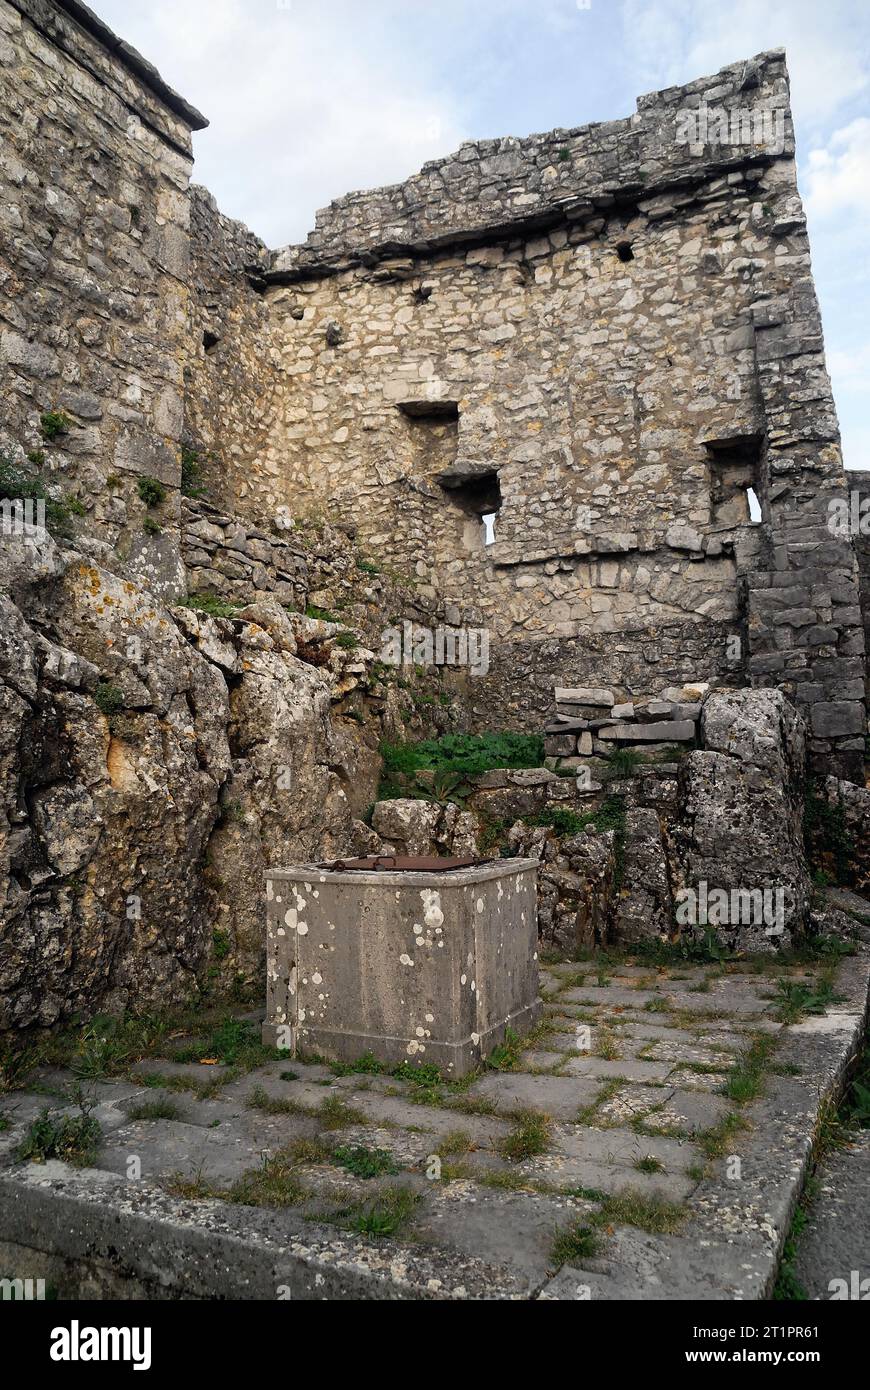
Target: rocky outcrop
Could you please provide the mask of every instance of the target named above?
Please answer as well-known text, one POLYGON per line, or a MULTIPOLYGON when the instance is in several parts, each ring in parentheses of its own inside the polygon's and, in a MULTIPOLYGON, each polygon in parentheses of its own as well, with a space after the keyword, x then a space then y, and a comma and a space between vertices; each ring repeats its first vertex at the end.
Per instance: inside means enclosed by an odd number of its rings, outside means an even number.
POLYGON ((0 1028, 53 1025, 79 1013, 125 1008, 156 1009, 181 1001, 201 986, 208 973, 258 978, 263 947, 263 872, 268 865, 346 852, 365 846, 370 832, 354 820, 354 807, 371 801, 379 762, 356 724, 330 718, 336 671, 299 660, 291 619, 279 605, 263 600, 234 621, 161 605, 154 597, 76 550, 61 551, 49 539, 33 562, 33 548, 4 546, 5 586, 0 662, 0 768, 3 788, 0 859, 4 871, 0 941, 0 1028))

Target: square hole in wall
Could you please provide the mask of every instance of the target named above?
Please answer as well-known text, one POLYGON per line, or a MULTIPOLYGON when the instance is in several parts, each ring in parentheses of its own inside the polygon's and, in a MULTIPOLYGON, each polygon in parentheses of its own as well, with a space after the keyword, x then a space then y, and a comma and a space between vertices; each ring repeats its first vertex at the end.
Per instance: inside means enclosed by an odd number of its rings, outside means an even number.
POLYGON ((712 522, 714 526, 721 527, 759 524, 764 520, 763 495, 761 484, 761 462, 763 438, 759 433, 705 441, 711 464, 710 477, 712 522))

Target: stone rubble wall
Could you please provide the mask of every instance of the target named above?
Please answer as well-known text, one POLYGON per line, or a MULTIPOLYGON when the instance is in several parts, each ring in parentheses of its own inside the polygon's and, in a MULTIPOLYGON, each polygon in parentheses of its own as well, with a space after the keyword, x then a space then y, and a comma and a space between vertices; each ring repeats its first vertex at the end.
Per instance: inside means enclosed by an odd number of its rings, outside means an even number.
POLYGON ((183 368, 187 353, 189 177, 192 164, 190 126, 205 124, 178 98, 178 112, 127 62, 123 50, 108 48, 64 7, 41 0, 0 0, 0 261, 0 451, 33 455, 41 476, 82 503, 86 532, 112 545, 132 576, 167 596, 183 592, 184 576, 178 553, 179 473, 183 410, 183 368), (141 476, 157 479, 166 489, 166 500, 149 514, 161 531, 145 531, 147 509, 136 488, 141 476), (50 443, 42 436, 41 415, 63 411, 70 425, 50 443))
MULTIPOLYGON (((306 245, 275 253, 263 273, 262 248, 246 245, 247 267, 234 273, 242 232, 204 218, 205 248, 194 257, 223 264, 218 313, 238 328, 225 364, 198 364, 227 395, 235 360, 253 361, 258 386, 248 439, 238 437, 229 398, 212 464, 215 496, 266 524, 283 506, 355 525, 362 547, 415 579, 419 595, 458 606, 468 622, 486 625, 500 677, 475 692, 488 721, 500 685, 507 720, 524 702, 527 675, 559 640, 567 669, 544 671, 543 687, 592 680, 579 666, 589 637, 608 633, 646 653, 682 624, 707 640, 707 663, 669 671, 662 684, 728 675, 783 689, 808 713, 811 758, 818 769, 833 755, 842 774, 859 777, 863 745, 863 638, 853 546, 826 527, 830 504, 843 495, 844 475, 796 177, 785 56, 777 50, 688 85, 641 99, 633 118, 540 136, 468 145, 399 186, 348 196, 321 213, 306 245), (780 119, 782 139, 688 146, 678 135, 688 107, 780 119), (480 514, 497 508, 500 497, 493 544, 486 545, 480 514), (760 500, 763 521, 751 525, 746 492, 751 485, 760 500)), ((628 695, 655 692, 626 669, 628 695)))
POLYGON ((752 107, 757 111, 779 110, 782 114, 781 139, 774 141, 787 157, 794 153, 784 50, 774 50, 687 85, 653 93, 638 99, 636 115, 624 119, 559 130, 522 139, 511 138, 465 143, 455 155, 427 163, 419 173, 400 185, 347 194, 316 214, 316 228, 304 245, 276 252, 273 268, 288 279, 337 271, 346 265, 468 240, 488 241, 495 230, 507 235, 514 227, 536 222, 543 227, 560 217, 583 218, 629 194, 647 198, 654 213, 659 213, 658 188, 697 181, 700 164, 726 177, 745 162, 741 146, 719 145, 715 156, 699 161, 697 147, 679 140, 681 116, 686 107, 752 107))
MULTIPOLYGON (((539 933, 543 946, 569 951, 608 944, 704 937, 709 928, 722 944, 740 950, 770 952, 790 947, 811 925, 811 894, 803 847, 802 824, 806 736, 804 723, 780 691, 723 689, 702 696, 697 742, 674 762, 649 762, 626 774, 582 785, 548 768, 494 771, 473 777, 462 806, 405 798, 376 804, 372 818, 377 853, 513 854, 540 860, 539 933), (782 920, 683 921, 677 912, 687 892, 701 905, 716 889, 726 893, 782 891, 782 920), (590 814, 586 826, 576 834, 557 829, 553 810, 590 814), (616 804, 623 808, 620 830, 595 821, 616 804), (486 832, 500 826, 501 844, 494 850, 486 832)), ((850 812, 852 826, 867 809, 858 800, 850 812)))
MULTIPOLYGON (((870 471, 848 471, 846 481, 850 491, 856 494, 858 501, 858 532, 855 538, 855 548, 859 569, 860 602, 865 636, 865 650, 870 653, 870 471)), ((870 670, 867 671, 868 697, 870 699, 870 670)))
POLYGON ((232 601, 246 603, 272 597, 280 604, 301 611, 306 608, 308 567, 304 551, 273 535, 269 535, 236 516, 224 513, 203 500, 184 497, 181 508, 181 546, 190 592, 194 594, 215 593, 232 601))

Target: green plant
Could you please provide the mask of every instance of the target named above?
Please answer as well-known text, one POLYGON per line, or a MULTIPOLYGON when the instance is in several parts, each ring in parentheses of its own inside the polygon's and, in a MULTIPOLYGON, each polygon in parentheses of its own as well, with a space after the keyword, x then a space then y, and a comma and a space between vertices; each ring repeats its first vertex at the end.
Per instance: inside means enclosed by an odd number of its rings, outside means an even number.
POLYGON ((397 1174, 399 1169, 390 1151, 379 1148, 373 1148, 363 1145, 350 1146, 341 1146, 335 1149, 332 1156, 336 1163, 359 1178, 370 1179, 386 1174, 397 1174))
POLYGON ((143 531, 149 536, 157 535, 162 533, 162 528, 158 522, 149 515, 145 515, 143 522, 143 531))
POLYGON ((173 1055, 173 1060, 181 1062, 199 1062, 205 1059, 215 1060, 227 1066, 239 1067, 247 1071, 267 1061, 282 1058, 287 1052, 269 1047, 262 1043, 254 1026, 249 1020, 236 1018, 231 1015, 226 1015, 215 1024, 206 1040, 178 1049, 173 1055))
POLYGON ((298 1205, 305 1200, 307 1193, 296 1175, 294 1163, 286 1154, 281 1153, 270 1157, 264 1157, 260 1168, 248 1171, 235 1181, 224 1195, 229 1202, 245 1206, 286 1208, 298 1205))
POLYGON ((100 711, 108 717, 114 714, 123 707, 124 701, 123 692, 115 685, 101 678, 93 693, 93 699, 100 711))
POLYGON ((181 453, 181 467, 180 486, 182 494, 189 498, 199 498, 205 494, 205 489, 202 485, 201 467, 197 450, 189 446, 182 446, 181 453))
POLYGON ((504 1040, 492 1050, 486 1060, 487 1067, 500 1071, 511 1071, 516 1068, 521 1054, 521 1045, 517 1034, 507 1027, 504 1040))
POLYGON ((599 1252, 601 1244, 600 1233, 592 1227, 577 1221, 557 1234, 552 1245, 551 1258, 556 1265, 571 1264, 578 1260, 584 1260, 595 1257, 599 1252))
POLYGON ((207 593, 189 595, 186 599, 179 601, 178 606, 187 608, 213 617, 226 618, 235 618, 239 611, 239 605, 221 599, 218 595, 207 593))
POLYGON ((73 423, 69 416, 63 410, 49 410, 40 415, 40 429, 44 438, 49 441, 68 432, 73 423))
POLYGON ((795 1267, 798 1242, 808 1220, 808 1215, 805 1207, 802 1202, 795 1210, 789 1231, 784 1244, 780 1265, 772 1295, 773 1301, 806 1301, 808 1296, 797 1275, 795 1267))
POLYGON ((347 1104, 341 1096, 335 1095, 330 1095, 323 1100, 317 1111, 317 1116, 323 1128, 329 1130, 335 1130, 364 1123, 366 1117, 361 1111, 347 1104))
POLYGON ((342 630, 334 638, 335 644, 346 650, 355 650, 359 645, 359 641, 355 634, 348 630, 342 630))
POLYGON ((836 999, 830 980, 821 980, 812 985, 788 980, 778 981, 776 1000, 778 1005, 776 1015, 779 1020, 786 1023, 796 1022, 805 1014, 822 1015, 836 999))
POLYGON ((394 1186, 383 1191, 373 1203, 356 1217, 352 1228, 360 1234, 377 1238, 394 1237, 408 1222, 421 1199, 420 1194, 406 1187, 394 1186))
POLYGON ((629 748, 616 748, 606 755, 605 760, 609 774, 613 777, 630 777, 634 775, 637 769, 645 760, 644 755, 637 750, 629 748))
POLYGON ((548 1146, 552 1129, 552 1120, 548 1115, 529 1109, 524 1109, 514 1115, 515 1129, 501 1140, 498 1146, 501 1156, 510 1161, 516 1163, 545 1152, 548 1146))
POLYGON ((101 1128, 90 1112, 96 1103, 80 1094, 77 1101, 79 1108, 79 1115, 58 1115, 47 1106, 32 1124, 16 1152, 17 1161, 43 1163, 50 1159, 58 1159, 79 1166, 87 1166, 93 1163, 101 1140, 101 1128))
MULTIPOLYGON (((52 495, 42 479, 29 476, 6 455, 0 453, 0 499, 25 502, 32 501, 44 504, 45 527, 54 536, 60 539, 70 539, 74 532, 72 516, 82 514, 84 510, 76 500, 52 495)), ((40 454, 40 460, 44 462, 44 455, 40 454)))
POLYGON ((229 955, 231 948, 231 941, 229 932, 225 929, 221 928, 214 928, 212 935, 212 954, 214 959, 218 961, 224 960, 229 955))
POLYGON ((409 744, 382 743, 380 749, 387 777, 411 779, 421 770, 443 771, 474 776, 492 769, 535 767, 543 763, 543 738, 539 736, 505 733, 480 735, 448 734, 438 739, 409 744))
POLYGON ((754 1100, 761 1094, 765 1075, 769 1071, 771 1058, 776 1048, 776 1037, 768 1034, 761 1034, 754 1039, 747 1052, 742 1056, 736 1059, 722 1087, 722 1093, 738 1105, 742 1105, 754 1100))
POLYGON ((335 1076, 344 1076, 354 1074, 379 1074, 385 1070, 384 1065, 375 1058, 370 1050, 352 1062, 330 1062, 330 1069, 335 1076))
POLYGON ((165 486, 157 479, 143 474, 137 480, 137 489, 140 499, 149 507, 157 506, 165 501, 167 494, 165 486))
POLYGON ((315 605, 307 605, 305 612, 306 616, 314 620, 332 623, 337 623, 340 619, 330 610, 322 608, 315 605))
POLYGON ((174 1120, 182 1118, 182 1112, 177 1103, 169 1099, 157 1099, 152 1101, 144 1101, 135 1105, 128 1110, 128 1118, 135 1121, 174 1120))
POLYGON ((363 559, 357 559, 357 568, 362 572, 371 575, 379 575, 381 572, 379 566, 370 561, 363 559))
POLYGON ((664 1171, 664 1165, 656 1158, 652 1155, 647 1155, 638 1159, 634 1165, 637 1170, 645 1174, 656 1174, 664 1171))

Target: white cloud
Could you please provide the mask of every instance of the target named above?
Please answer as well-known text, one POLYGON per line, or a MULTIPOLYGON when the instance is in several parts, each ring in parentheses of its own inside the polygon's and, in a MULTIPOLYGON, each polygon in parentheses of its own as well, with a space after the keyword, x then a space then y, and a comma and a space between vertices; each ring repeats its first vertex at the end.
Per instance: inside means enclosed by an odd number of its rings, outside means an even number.
POLYGON ((863 117, 834 132, 824 147, 812 149, 807 158, 803 179, 806 189, 806 204, 811 215, 819 219, 854 210, 870 217, 870 119, 863 117))
POLYGON ((391 3, 364 8, 345 0, 296 0, 284 9, 271 0, 184 0, 162 0, 133 10, 126 0, 101 0, 100 15, 158 66, 165 78, 209 117, 211 127, 195 137, 195 179, 206 184, 225 213, 242 219, 273 248, 303 239, 314 224, 314 211, 347 191, 403 180, 429 159, 451 152, 467 137, 457 99, 433 75, 425 52, 394 39, 390 24, 391 3))
POLYGON ((866 17, 854 0, 767 0, 765 4, 755 0, 697 0, 690 6, 679 0, 623 0, 622 18, 627 51, 645 91, 687 82, 766 49, 786 47, 792 90, 792 104, 797 119, 811 123, 826 119, 869 90, 870 78, 866 39, 866 17))
POLYGON ((839 348, 827 350, 826 357, 829 372, 838 391, 861 391, 870 394, 870 341, 850 349, 839 348))

